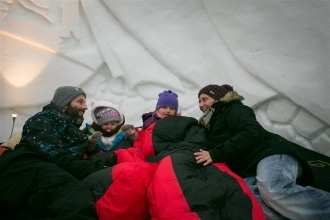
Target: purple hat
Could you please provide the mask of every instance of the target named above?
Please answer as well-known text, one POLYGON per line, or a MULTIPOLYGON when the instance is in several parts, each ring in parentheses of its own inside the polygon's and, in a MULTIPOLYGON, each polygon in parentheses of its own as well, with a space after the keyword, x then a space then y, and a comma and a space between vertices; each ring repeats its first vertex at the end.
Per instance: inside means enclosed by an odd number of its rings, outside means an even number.
POLYGON ((167 106, 175 108, 177 111, 178 109, 178 95, 175 93, 169 90, 167 90, 160 93, 159 92, 159 97, 156 106, 156 110, 157 110, 162 107, 167 107, 167 106))

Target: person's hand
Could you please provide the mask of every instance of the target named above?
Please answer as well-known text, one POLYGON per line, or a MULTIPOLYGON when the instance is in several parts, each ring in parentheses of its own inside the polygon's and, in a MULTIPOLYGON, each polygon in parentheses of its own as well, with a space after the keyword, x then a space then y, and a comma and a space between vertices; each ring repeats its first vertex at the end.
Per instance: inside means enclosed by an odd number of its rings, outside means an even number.
POLYGON ((195 152, 194 154, 197 164, 203 163, 204 166, 206 166, 212 163, 213 162, 210 155, 208 151, 205 151, 201 149, 200 148, 199 152, 195 152))
POLYGON ((124 124, 121 128, 122 130, 125 134, 126 138, 133 140, 133 141, 137 139, 138 136, 133 125, 127 124, 125 126, 124 124))
POLYGON ((90 142, 90 143, 94 144, 98 144, 97 143, 99 139, 103 134, 102 132, 98 131, 96 131, 92 136, 90 142))
POLYGON ((97 143, 98 143, 99 139, 103 134, 102 132, 98 131, 96 131, 91 137, 89 141, 88 148, 87 146, 87 151, 93 151, 97 143))

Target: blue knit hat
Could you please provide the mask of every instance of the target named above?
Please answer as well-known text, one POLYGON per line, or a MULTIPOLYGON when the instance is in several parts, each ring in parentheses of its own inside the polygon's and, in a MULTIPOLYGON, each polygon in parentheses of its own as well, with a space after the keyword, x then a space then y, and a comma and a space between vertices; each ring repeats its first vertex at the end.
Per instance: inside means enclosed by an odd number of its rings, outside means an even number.
POLYGON ((167 106, 175 108, 177 111, 178 109, 178 95, 175 93, 169 90, 167 90, 160 93, 159 92, 159 97, 156 106, 156 110, 157 110, 162 107, 167 107, 167 106))
POLYGON ((64 86, 57 88, 53 97, 52 102, 57 108, 61 110, 75 98, 80 95, 84 95, 86 98, 86 95, 84 91, 80 88, 71 86, 64 86))

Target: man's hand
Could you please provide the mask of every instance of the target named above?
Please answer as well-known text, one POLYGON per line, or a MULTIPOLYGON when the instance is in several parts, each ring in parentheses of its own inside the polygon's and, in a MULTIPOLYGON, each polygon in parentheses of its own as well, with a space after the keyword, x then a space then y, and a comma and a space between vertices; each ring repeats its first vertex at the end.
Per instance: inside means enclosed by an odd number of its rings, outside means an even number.
POLYGON ((195 152, 194 154, 197 164, 203 163, 204 166, 206 166, 212 163, 213 162, 208 151, 205 151, 201 149, 200 148, 199 152, 195 152))

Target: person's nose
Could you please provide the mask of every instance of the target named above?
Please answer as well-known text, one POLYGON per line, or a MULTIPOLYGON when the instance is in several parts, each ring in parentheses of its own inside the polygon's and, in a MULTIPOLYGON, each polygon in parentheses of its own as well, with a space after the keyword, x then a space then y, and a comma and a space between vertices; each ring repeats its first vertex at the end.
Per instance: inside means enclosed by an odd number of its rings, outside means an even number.
POLYGON ((203 102, 199 102, 199 108, 202 112, 205 105, 203 102))

